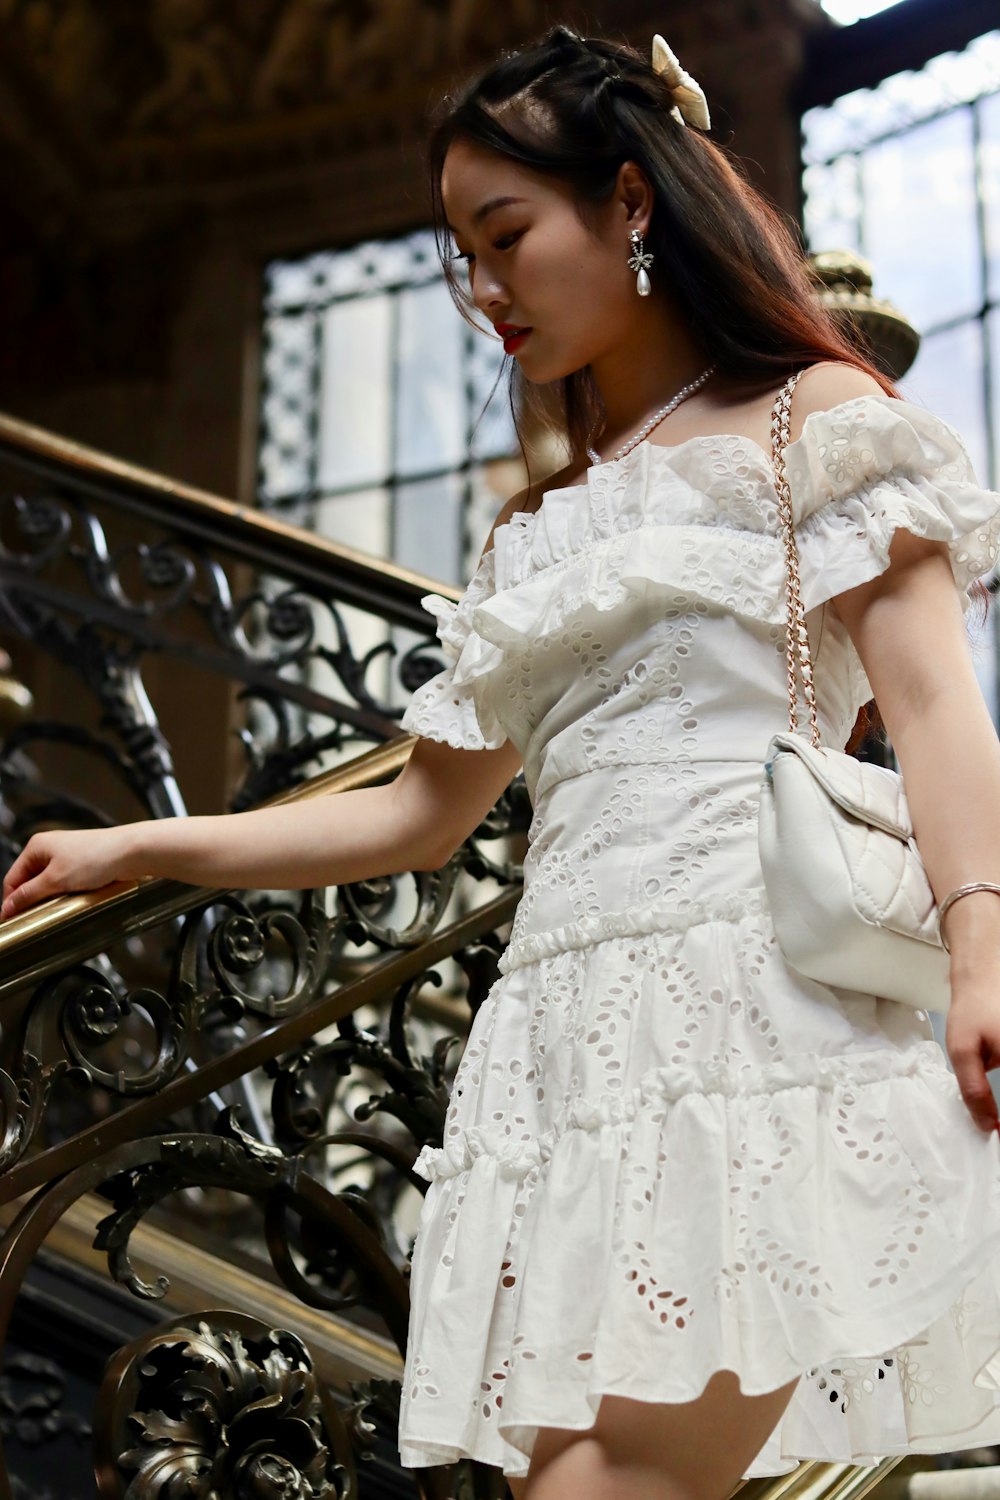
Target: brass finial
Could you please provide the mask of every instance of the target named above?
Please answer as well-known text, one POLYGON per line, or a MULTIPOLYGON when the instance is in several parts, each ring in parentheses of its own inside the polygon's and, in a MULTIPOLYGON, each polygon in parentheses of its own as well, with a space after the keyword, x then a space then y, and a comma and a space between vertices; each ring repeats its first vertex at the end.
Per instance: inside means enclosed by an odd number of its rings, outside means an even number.
POLYGON ((815 253, 809 257, 810 272, 819 290, 819 299, 844 326, 852 340, 861 344, 874 363, 895 381, 899 380, 913 364, 920 346, 920 334, 906 316, 889 300, 872 296, 873 270, 871 262, 853 250, 838 249, 815 253))

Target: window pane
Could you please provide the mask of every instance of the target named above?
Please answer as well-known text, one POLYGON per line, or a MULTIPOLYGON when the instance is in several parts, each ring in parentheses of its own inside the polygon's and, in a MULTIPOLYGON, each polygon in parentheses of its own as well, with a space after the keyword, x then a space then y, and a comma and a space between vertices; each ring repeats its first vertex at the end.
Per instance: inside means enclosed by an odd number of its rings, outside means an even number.
POLYGON ((443 280, 417 289, 403 291, 399 298, 399 335, 397 374, 399 403, 396 442, 396 469, 399 474, 409 475, 458 465, 464 459, 465 433, 461 363, 463 324, 443 280))
POLYGON ((964 439, 980 482, 986 484, 988 461, 984 404, 984 380, 982 338, 979 322, 970 321, 955 328, 923 339, 916 361, 899 384, 901 392, 910 400, 950 422, 964 439))
POLYGON ((968 102, 1000 89, 1000 30, 979 35, 963 51, 940 54, 918 71, 904 71, 885 78, 876 88, 855 90, 840 97, 831 105, 810 109, 802 116, 803 159, 807 164, 827 160, 848 151, 861 151, 894 132, 904 130, 940 114, 958 104, 968 102))
MULTIPOLYGON (((325 537, 379 558, 388 557, 391 531, 390 497, 384 488, 372 488, 347 495, 320 499, 316 507, 316 531, 325 537)), ((368 651, 388 638, 389 628, 381 619, 359 608, 345 605, 339 611, 347 631, 354 657, 359 660, 368 651)), ((346 694, 331 668, 321 664, 313 666, 309 680, 316 687, 339 696, 346 694)), ((377 659, 365 681, 369 690, 384 698, 389 691, 390 673, 385 660, 377 659)), ((338 648, 335 629, 327 611, 317 607, 317 643, 323 643, 334 653, 338 648)))
POLYGON ((329 489, 381 480, 388 474, 390 463, 389 435, 391 403, 390 364, 390 299, 385 294, 334 304, 322 314, 323 328, 318 480, 319 488, 329 489))
POLYGON ((994 308, 987 318, 987 335, 989 340, 992 375, 992 408, 990 416, 993 445, 993 462, 992 475, 987 481, 990 488, 1000 490, 1000 308, 994 308))
POLYGON ((845 156, 827 165, 818 165, 807 168, 804 174, 804 230, 809 250, 814 253, 835 248, 861 251, 861 196, 860 163, 855 156, 845 156))
POLYGON ((470 477, 470 490, 466 514, 466 552, 462 567, 462 581, 471 576, 478 562, 487 537, 501 507, 509 498, 523 489, 528 482, 523 461, 518 451, 517 457, 503 457, 476 466, 470 477))
POLYGON ((974 179, 971 111, 965 109, 926 123, 897 138, 870 148, 863 160, 865 211, 864 251, 877 268, 884 291, 921 330, 979 309, 983 299, 974 179))
POLYGON ((502 342, 493 335, 478 333, 470 328, 466 332, 469 405, 468 420, 472 432, 470 446, 472 456, 485 459, 508 454, 518 451, 508 392, 510 369, 506 367, 502 342))
POLYGON ((845 153, 860 150, 872 139, 870 125, 873 97, 878 91, 859 89, 843 95, 831 105, 806 111, 802 118, 803 148, 804 161, 811 163, 820 162, 845 153))
MULTIPOLYGON (((984 198, 986 225, 986 250, 988 262, 988 276, 989 296, 991 301, 1000 301, 1000 92, 982 100, 980 105, 981 145, 981 188, 984 198)), ((1000 380, 1000 366, 993 366, 1000 380)))
POLYGON ((391 535, 391 513, 389 495, 384 487, 362 489, 342 495, 320 498, 317 502, 315 512, 317 532, 324 537, 380 558, 388 557, 391 535))
POLYGON ((458 585, 463 582, 461 560, 462 518, 462 485, 459 475, 452 475, 402 484, 397 489, 395 515, 394 560, 401 565, 440 580, 458 585))

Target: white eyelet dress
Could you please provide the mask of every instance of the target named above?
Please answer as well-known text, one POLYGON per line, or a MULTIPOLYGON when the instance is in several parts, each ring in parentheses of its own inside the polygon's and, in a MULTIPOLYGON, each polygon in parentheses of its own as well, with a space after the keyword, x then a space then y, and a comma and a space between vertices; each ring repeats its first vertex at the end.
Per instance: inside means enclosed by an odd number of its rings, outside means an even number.
MULTIPOLYGON (((429 1181, 412 1260, 412 1307, 399 1430, 400 1460, 410 1467, 471 1457, 524 1476, 539 1427, 590 1428, 604 1392, 662 1403, 694 1400, 717 1369, 734 1370, 750 1395, 802 1376, 783 1417, 744 1477, 784 1474, 804 1459, 858 1462, 1000 1442, 1000 1138, 974 1125, 926 1012, 865 993, 828 989, 787 967, 775 942, 756 849, 759 791, 768 739, 787 725, 785 572, 769 456, 748 438, 722 433, 663 448, 647 440, 502 526, 457 606, 428 595, 448 667, 414 694, 402 727, 461 748, 518 746, 533 807, 523 893, 496 983, 475 1016, 449 1104, 443 1146, 421 1150, 416 1169, 429 1181)), ((958 431, 918 406, 879 393, 810 414, 786 456, 823 743, 842 748, 871 687, 848 634, 825 600, 884 571, 896 528, 946 541, 964 610, 969 582, 989 571, 1000 543, 1000 494, 981 487, 958 431)))

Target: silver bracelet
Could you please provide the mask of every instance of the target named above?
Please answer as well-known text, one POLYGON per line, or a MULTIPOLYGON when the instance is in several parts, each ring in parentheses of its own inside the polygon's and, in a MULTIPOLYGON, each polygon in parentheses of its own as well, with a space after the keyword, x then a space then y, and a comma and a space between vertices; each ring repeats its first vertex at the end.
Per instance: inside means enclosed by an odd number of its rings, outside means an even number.
POLYGON ((950 948, 945 937, 943 925, 944 918, 952 903, 966 894, 981 890, 987 890, 1000 894, 1000 885, 984 882, 976 882, 963 885, 950 892, 939 906, 939 926, 942 943, 946 952, 950 953, 950 948))

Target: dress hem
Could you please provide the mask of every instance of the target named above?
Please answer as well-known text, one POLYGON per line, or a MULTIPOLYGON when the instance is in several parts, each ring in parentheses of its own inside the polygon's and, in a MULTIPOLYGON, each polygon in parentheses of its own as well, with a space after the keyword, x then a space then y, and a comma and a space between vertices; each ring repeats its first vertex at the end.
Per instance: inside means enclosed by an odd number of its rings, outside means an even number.
MULTIPOLYGON (((637 1393, 634 1389, 606 1381, 599 1390, 586 1390, 581 1394, 591 1412, 588 1420, 574 1420, 556 1412, 536 1414, 530 1424, 518 1420, 496 1424, 495 1431, 501 1442, 523 1453, 511 1435, 529 1426, 535 1431, 546 1425, 570 1431, 588 1431, 594 1424, 603 1395, 618 1395, 655 1404, 683 1404, 700 1398, 713 1374, 725 1368, 738 1375, 742 1393, 753 1397, 773 1391, 797 1376, 846 1360, 886 1357, 915 1340, 959 1301, 967 1288, 989 1269, 1000 1247, 1000 1233, 977 1246, 956 1275, 954 1268, 930 1290, 924 1288, 904 1300, 893 1319, 871 1348, 871 1340, 862 1341, 863 1347, 811 1357, 757 1389, 744 1386, 742 1373, 723 1363, 708 1371, 698 1391, 681 1395, 637 1393), (922 1321, 913 1329, 911 1308, 920 1305, 922 1321)), ((904 1446, 889 1444, 884 1452, 841 1454, 824 1453, 789 1455, 789 1467, 744 1474, 743 1478, 772 1477, 787 1473, 803 1462, 841 1462, 861 1465, 876 1464, 888 1457, 949 1452, 948 1441, 978 1428, 992 1413, 985 1412, 962 1428, 949 1427, 948 1432, 924 1433, 909 1438, 904 1446)), ((479 1443, 472 1451, 442 1440, 409 1436, 398 1444, 402 1466, 410 1468, 453 1463, 465 1458, 501 1468, 505 1477, 524 1478, 531 1460, 520 1468, 503 1468, 479 1443)), ((972 1373, 972 1384, 981 1390, 997 1392, 995 1441, 1000 1442, 1000 1333, 994 1348, 972 1373), (982 1378, 990 1364, 997 1362, 997 1379, 982 1378)), ((1000 1271, 996 1272, 995 1289, 1000 1300, 1000 1271)), ((977 1445, 988 1440, 977 1436, 977 1445)))

